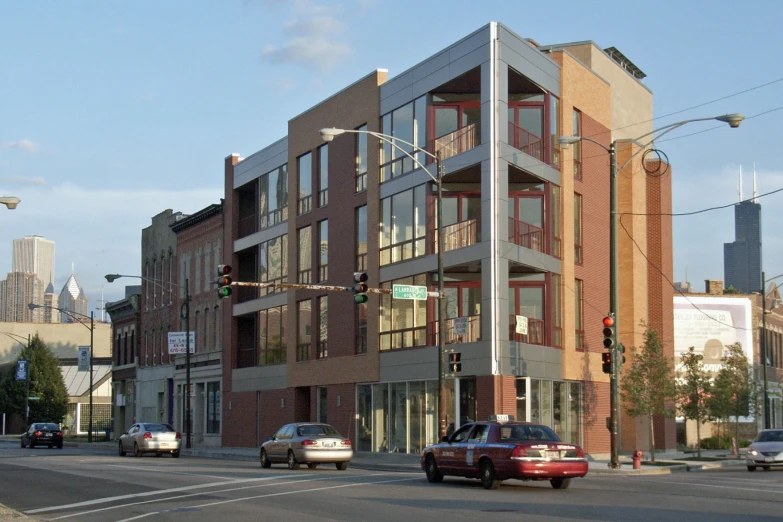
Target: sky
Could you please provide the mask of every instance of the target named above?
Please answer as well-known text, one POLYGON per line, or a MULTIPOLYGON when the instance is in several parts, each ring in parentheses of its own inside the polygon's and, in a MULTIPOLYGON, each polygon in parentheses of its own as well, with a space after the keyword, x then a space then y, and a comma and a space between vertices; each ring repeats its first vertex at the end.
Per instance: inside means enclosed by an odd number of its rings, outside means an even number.
MULTIPOLYGON (((103 277, 106 273, 141 274, 141 230, 151 224, 151 217, 169 208, 189 215, 219 201, 223 194, 223 159, 234 152, 246 157, 287 135, 287 121, 377 68, 387 69, 391 78, 494 20, 543 45, 590 40, 603 48, 615 46, 648 75, 642 82, 654 93, 655 128, 682 120, 738 112, 748 117, 737 130, 711 122, 690 124, 655 144, 670 160, 675 214, 729 204, 727 208, 674 219, 675 281, 690 280, 696 291, 704 291, 704 279, 723 279, 723 243, 734 241, 734 213, 740 164, 744 173, 744 196, 751 197, 754 161, 759 195, 783 188, 781 125, 783 118, 783 31, 779 31, 783 2, 756 0, 741 9, 725 0, 658 1, 651 10, 635 3, 618 10, 616 2, 596 1, 526 2, 498 0, 433 2, 398 0, 183 0, 118 2, 58 1, 19 2, 0 0, 0 193, 23 200, 13 212, 0 206, 0 275, 11 270, 12 240, 34 233, 56 242, 55 286, 58 293, 73 270, 98 317, 102 303, 123 299, 124 286, 139 283, 127 278, 109 285, 103 277)), ((783 271, 783 213, 779 213, 783 192, 762 197, 763 265, 769 279, 783 271)))

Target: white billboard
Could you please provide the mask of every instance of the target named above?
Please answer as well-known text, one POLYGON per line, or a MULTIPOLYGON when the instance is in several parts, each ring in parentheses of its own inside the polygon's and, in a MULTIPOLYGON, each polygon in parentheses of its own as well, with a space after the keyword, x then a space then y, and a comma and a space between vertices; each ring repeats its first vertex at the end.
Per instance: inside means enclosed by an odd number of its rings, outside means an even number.
POLYGON ((688 352, 691 346, 695 351, 704 355, 703 363, 707 372, 716 373, 721 369, 725 346, 736 343, 740 344, 750 364, 754 363, 752 314, 752 304, 750 298, 735 298, 716 296, 687 296, 674 296, 674 349, 675 361, 678 368, 680 355, 688 352))
MULTIPOLYGON (((168 332, 168 354, 185 354, 187 349, 186 347, 188 339, 186 337, 186 332, 168 332)), ((191 354, 195 353, 196 344, 195 341, 195 332, 191 330, 189 333, 189 350, 191 354)))

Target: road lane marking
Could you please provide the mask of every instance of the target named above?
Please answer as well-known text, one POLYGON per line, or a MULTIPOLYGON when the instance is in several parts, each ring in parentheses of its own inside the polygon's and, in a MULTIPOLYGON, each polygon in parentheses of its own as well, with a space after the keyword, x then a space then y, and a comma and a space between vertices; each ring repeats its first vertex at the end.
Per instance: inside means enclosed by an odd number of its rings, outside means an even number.
POLYGON ((217 478, 225 480, 234 480, 230 477, 218 476, 187 472, 180 472, 167 470, 164 466, 150 468, 110 464, 104 467, 112 467, 124 469, 147 471, 153 471, 162 474, 169 474, 184 475, 202 477, 217 478))
MULTIPOLYGON (((110 506, 103 508, 60 516, 56 518, 48 519, 49 521, 53 521, 111 510, 145 504, 163 502, 204 495, 208 494, 212 495, 225 492, 229 492, 262 487, 269 487, 283 485, 296 484, 304 482, 327 480, 334 478, 334 476, 329 476, 312 479, 296 480, 286 482, 248 486, 198 493, 189 494, 137 502, 128 503, 115 506, 110 506)), ((345 478, 354 478, 357 476, 348 476, 345 478)))
MULTIPOLYGON (((761 493, 779 493, 780 486, 775 484, 770 484, 768 485, 777 487, 778 491, 770 490, 761 490, 757 488, 740 488, 735 486, 711 484, 689 482, 659 481, 652 481, 661 484, 672 484, 681 485, 700 486, 721 489, 729 489, 737 491, 751 491, 761 493)), ((640 481, 649 481, 651 480, 640 479, 640 481)))
POLYGON ((197 485, 185 486, 163 490, 157 490, 139 493, 100 498, 71 504, 34 509, 25 511, 28 514, 34 514, 52 511, 68 509, 124 500, 166 494, 227 485, 271 480, 286 477, 284 476, 271 476, 248 479, 237 479, 232 482, 216 482, 197 485))
MULTIPOLYGON (((355 483, 302 490, 274 493, 239 498, 189 506, 183 508, 201 508, 249 500, 302 493, 309 493, 342 488, 398 482, 418 480, 422 477, 415 478, 410 478, 371 482, 355 483)), ((117 522, 129 522, 150 516, 161 514, 168 510, 163 510, 140 515, 126 519, 122 519, 117 522)))

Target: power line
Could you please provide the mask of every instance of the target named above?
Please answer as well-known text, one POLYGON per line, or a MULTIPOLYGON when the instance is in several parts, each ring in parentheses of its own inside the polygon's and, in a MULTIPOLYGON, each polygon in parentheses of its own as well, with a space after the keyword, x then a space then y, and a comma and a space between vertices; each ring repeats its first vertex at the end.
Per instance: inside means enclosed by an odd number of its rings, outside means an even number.
POLYGON ((744 202, 751 202, 756 199, 775 194, 783 191, 783 187, 766 193, 743 200, 737 203, 733 203, 720 206, 712 207, 690 212, 680 213, 637 213, 623 212, 619 215, 648 216, 670 216, 674 217, 683 216, 690 216, 714 210, 718 210, 728 208, 744 202))

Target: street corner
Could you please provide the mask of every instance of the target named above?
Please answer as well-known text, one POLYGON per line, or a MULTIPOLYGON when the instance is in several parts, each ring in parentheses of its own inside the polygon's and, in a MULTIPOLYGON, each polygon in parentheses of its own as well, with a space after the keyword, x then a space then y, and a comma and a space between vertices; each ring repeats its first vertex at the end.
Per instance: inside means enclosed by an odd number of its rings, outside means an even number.
POLYGON ((26 519, 29 520, 29 518, 25 515, 7 507, 1 504, 0 505, 0 522, 5 522, 9 521, 26 519))

